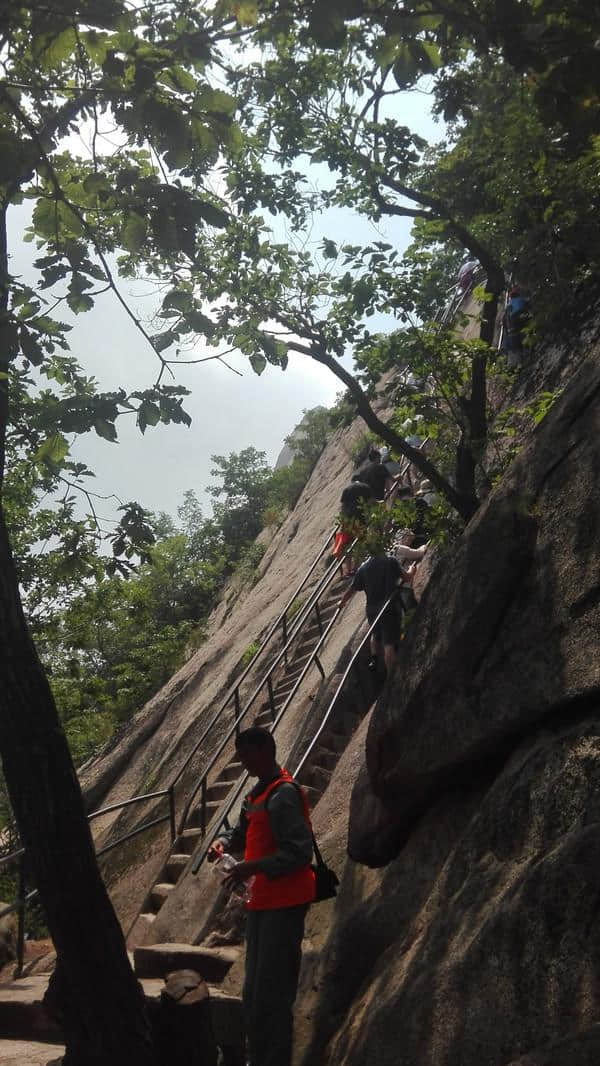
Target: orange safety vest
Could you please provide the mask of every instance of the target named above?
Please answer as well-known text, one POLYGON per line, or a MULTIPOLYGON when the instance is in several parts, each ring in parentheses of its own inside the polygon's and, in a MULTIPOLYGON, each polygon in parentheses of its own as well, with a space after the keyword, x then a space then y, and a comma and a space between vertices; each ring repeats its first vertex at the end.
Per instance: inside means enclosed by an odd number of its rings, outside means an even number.
MULTIPOLYGON (((293 906, 314 901, 315 895, 315 875, 310 865, 306 864, 286 874, 272 879, 261 873, 257 873, 252 882, 250 898, 246 905, 248 910, 267 910, 293 906)), ((250 793, 246 799, 246 815, 247 823, 244 859, 248 861, 254 861, 275 853, 279 849, 271 830, 267 809, 267 800, 272 791, 283 782, 294 782, 288 771, 282 768, 280 774, 257 796, 253 798, 250 793)), ((305 820, 309 830, 311 827, 308 805, 303 789, 298 786, 298 790, 302 800, 305 820)))

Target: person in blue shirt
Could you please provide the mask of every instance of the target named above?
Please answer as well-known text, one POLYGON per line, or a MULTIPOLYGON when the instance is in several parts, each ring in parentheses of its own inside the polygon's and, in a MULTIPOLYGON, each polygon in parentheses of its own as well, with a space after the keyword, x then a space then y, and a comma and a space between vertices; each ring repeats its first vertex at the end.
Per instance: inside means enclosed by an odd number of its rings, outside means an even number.
POLYGON ((523 330, 529 320, 530 304, 529 298, 525 296, 518 287, 513 287, 509 293, 509 298, 504 312, 505 344, 508 364, 512 367, 520 367, 522 363, 523 347, 523 330))

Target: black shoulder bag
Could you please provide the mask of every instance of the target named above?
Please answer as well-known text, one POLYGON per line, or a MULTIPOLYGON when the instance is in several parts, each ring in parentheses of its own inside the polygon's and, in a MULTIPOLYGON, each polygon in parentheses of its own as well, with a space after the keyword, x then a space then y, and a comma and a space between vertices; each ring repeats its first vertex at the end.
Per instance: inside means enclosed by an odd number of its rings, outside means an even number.
MULTIPOLYGON (((314 854, 316 862, 310 865, 315 875, 315 897, 313 903, 324 901, 336 897, 339 884, 339 879, 336 874, 331 868, 327 866, 322 856, 311 826, 311 834, 314 854)), ((301 787, 299 783, 294 780, 288 783, 294 784, 297 789, 301 792, 301 787)), ((267 798, 265 806, 268 808, 268 803, 275 790, 273 790, 267 798)))
POLYGON ((339 884, 339 879, 334 871, 326 865, 323 859, 314 835, 311 829, 313 848, 316 861, 311 867, 315 875, 315 903, 336 897, 339 884))

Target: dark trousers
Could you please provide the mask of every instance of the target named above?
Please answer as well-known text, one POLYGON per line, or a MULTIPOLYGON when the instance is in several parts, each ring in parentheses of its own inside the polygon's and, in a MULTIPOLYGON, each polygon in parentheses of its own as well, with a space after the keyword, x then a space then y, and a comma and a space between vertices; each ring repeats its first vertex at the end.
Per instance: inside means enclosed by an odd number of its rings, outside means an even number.
POLYGON ((301 948, 307 904, 262 911, 249 911, 247 915, 245 979, 243 993, 243 1002, 250 1066, 289 1066, 291 1061, 293 1026, 293 1006, 296 994, 301 958, 301 948))

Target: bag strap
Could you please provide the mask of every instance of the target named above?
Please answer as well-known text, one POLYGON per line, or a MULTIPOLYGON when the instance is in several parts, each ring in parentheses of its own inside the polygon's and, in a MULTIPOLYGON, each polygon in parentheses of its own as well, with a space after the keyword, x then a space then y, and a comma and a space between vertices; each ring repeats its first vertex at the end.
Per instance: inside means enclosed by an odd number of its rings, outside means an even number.
MULTIPOLYGON (((313 849, 317 866, 322 867, 327 867, 324 861, 319 848, 311 824, 311 834, 313 849)), ((265 809, 268 810, 268 805, 271 798, 276 791, 284 784, 291 784, 301 793, 302 786, 293 779, 289 781, 282 781, 274 788, 270 792, 265 801, 265 809)))

